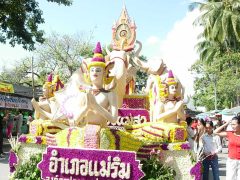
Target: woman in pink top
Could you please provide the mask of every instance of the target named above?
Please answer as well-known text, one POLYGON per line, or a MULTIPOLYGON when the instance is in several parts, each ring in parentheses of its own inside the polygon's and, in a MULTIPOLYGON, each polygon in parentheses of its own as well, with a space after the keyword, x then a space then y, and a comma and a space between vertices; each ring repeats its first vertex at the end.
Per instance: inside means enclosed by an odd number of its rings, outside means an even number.
POLYGON ((233 117, 232 121, 224 124, 215 130, 214 133, 222 137, 227 137, 229 143, 228 144, 228 152, 229 150, 228 158, 226 166, 226 180, 239 180, 240 178, 240 116, 235 116, 237 117, 233 117), (233 131, 221 131, 231 122, 231 124, 233 131))

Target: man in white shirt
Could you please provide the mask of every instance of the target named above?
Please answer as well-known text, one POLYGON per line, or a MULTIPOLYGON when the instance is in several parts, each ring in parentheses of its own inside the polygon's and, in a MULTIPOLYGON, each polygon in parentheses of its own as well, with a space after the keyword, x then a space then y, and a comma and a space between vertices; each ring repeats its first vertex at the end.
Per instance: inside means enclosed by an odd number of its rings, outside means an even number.
POLYGON ((218 162, 218 158, 217 154, 222 151, 221 141, 219 136, 213 134, 213 125, 212 121, 208 121, 210 122, 206 122, 206 132, 203 136, 202 138, 203 144, 203 148, 204 154, 206 157, 203 161, 203 168, 204 166, 203 175, 203 180, 208 180, 209 170, 209 166, 211 166, 214 180, 219 180, 219 171, 218 162))

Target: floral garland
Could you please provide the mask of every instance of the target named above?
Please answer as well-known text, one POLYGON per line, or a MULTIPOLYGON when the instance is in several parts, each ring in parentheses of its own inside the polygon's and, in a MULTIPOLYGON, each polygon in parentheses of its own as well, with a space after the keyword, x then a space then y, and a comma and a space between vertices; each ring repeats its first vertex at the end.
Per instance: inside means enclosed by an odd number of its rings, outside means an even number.
POLYGON ((125 95, 123 99, 123 103, 125 107, 126 106, 129 108, 140 108, 149 109, 149 96, 145 95, 142 95, 133 94, 129 95, 125 95))
POLYGON ((195 176, 195 180, 201 180, 202 167, 202 163, 200 161, 198 162, 191 168, 190 173, 192 176, 195 176))
POLYGON ((19 138, 19 142, 23 143, 27 143, 40 144, 46 145, 47 144, 46 141, 46 136, 39 136, 25 135, 21 135, 19 138))
POLYGON ((13 173, 16 169, 16 167, 19 161, 19 159, 17 155, 14 151, 10 151, 9 157, 9 161, 10 173, 13 173))

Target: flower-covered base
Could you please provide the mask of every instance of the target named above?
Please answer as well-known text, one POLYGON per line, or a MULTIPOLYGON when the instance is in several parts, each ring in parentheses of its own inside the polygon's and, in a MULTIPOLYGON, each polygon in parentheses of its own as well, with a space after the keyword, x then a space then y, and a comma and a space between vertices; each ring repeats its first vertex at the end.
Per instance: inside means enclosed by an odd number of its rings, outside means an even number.
POLYGON ((19 151, 17 152, 17 156, 19 159, 17 166, 17 167, 20 166, 29 160, 31 156, 32 155, 40 153, 43 153, 45 150, 47 146, 42 144, 25 143, 21 143, 21 145, 19 151))

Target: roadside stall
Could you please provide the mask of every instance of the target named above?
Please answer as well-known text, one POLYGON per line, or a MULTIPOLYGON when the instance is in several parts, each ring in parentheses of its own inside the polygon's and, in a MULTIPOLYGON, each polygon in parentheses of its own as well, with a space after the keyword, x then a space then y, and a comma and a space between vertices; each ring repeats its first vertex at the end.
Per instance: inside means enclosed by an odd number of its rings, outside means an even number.
MULTIPOLYGON (((16 115, 17 110, 22 110, 23 114, 23 123, 21 129, 23 133, 27 133, 28 128, 27 127, 27 121, 28 113, 32 111, 32 106, 31 101, 32 97, 31 88, 18 85, 16 85, 8 83, 0 82, 0 110, 1 116, 4 116, 6 110, 10 110, 12 116, 16 115)), ((14 122, 13 135, 16 131, 16 120, 14 120, 14 122)), ((6 124, 4 124, 3 133, 5 137, 6 134, 6 124)))

